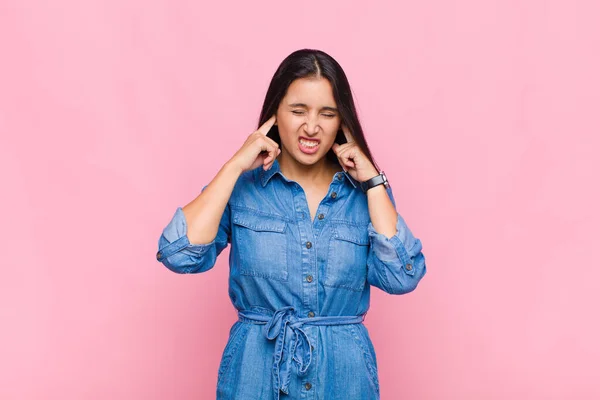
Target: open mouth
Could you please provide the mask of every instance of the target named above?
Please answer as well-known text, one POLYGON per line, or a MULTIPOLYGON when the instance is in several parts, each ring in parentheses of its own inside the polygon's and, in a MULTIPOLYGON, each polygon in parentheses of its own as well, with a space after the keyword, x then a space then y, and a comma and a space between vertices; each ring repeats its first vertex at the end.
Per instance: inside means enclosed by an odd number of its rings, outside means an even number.
POLYGON ((317 150, 319 146, 320 141, 318 140, 312 140, 304 138, 299 138, 299 147, 301 151, 307 154, 314 154, 317 150))

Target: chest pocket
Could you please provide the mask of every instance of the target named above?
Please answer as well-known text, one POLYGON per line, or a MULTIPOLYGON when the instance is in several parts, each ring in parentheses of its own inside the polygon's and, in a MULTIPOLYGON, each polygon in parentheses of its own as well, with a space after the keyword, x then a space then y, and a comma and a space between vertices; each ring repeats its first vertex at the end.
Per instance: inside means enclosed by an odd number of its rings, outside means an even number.
POLYGON ((233 239, 238 251, 239 271, 241 275, 254 276, 282 281, 288 281, 287 253, 288 245, 286 231, 286 221, 276 216, 259 214, 253 212, 249 210, 235 210, 232 214, 232 222, 235 227, 232 231, 233 239))
POLYGON ((356 291, 363 291, 367 276, 367 258, 369 247, 369 241, 367 225, 359 226, 343 223, 334 223, 332 227, 333 230, 329 245, 324 282, 323 283, 327 286, 343 288, 356 291))

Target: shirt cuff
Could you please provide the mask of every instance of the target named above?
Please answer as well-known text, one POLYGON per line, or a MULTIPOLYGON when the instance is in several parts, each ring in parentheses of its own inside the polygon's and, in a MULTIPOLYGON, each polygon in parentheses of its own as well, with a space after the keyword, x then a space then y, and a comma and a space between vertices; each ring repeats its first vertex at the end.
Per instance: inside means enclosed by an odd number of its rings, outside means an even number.
POLYGON ((383 234, 377 232, 374 228, 372 222, 369 222, 367 229, 370 238, 372 250, 377 258, 383 262, 390 262, 400 260, 405 272, 410 275, 414 275, 416 269, 412 267, 414 257, 420 253, 422 249, 422 245, 419 239, 415 238, 402 217, 398 212, 397 215, 396 232, 392 237, 388 238, 383 234))
POLYGON ((176 253, 181 251, 188 255, 199 257, 203 255, 215 245, 216 238, 208 244, 191 244, 187 236, 187 223, 182 208, 178 206, 174 215, 169 223, 164 229, 159 241, 159 250, 156 255, 157 261, 162 261, 166 258, 176 253))

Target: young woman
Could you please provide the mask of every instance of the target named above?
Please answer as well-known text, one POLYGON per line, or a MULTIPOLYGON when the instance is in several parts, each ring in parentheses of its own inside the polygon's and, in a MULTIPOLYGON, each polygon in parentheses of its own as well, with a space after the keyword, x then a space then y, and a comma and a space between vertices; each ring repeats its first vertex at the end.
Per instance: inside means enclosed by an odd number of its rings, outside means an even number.
POLYGON ((160 237, 157 259, 176 273, 201 273, 213 268, 218 256, 230 242, 229 296, 240 317, 232 326, 218 372, 217 399, 379 399, 379 388, 376 354, 363 320, 369 307, 371 285, 391 294, 403 294, 414 290, 427 271, 422 246, 397 212, 391 186, 373 160, 357 116, 348 81, 341 67, 332 57, 321 51, 304 49, 291 53, 279 66, 272 79, 263 105, 257 130, 249 135, 241 147, 193 201, 177 210, 160 237))

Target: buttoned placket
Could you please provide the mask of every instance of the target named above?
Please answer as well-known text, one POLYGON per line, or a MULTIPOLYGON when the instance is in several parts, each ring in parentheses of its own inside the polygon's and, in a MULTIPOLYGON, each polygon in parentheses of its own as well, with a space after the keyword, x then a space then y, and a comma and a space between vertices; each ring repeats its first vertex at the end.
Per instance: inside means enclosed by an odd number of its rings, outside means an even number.
MULTIPOLYGON (((345 170, 335 173, 326 195, 319 203, 314 221, 310 217, 310 211, 304 190, 296 181, 290 180, 283 175, 279 169, 278 160, 272 166, 277 169, 271 172, 267 172, 261 169, 260 174, 261 183, 264 187, 267 181, 275 171, 279 173, 286 185, 290 186, 293 199, 293 205, 298 228, 301 251, 301 270, 302 276, 301 283, 302 305, 303 309, 299 311, 301 315, 309 318, 320 317, 319 313, 318 284, 319 280, 318 271, 319 265, 327 262, 327 250, 329 243, 317 243, 317 239, 328 220, 328 216, 336 200, 343 189, 344 175, 355 189, 359 184, 345 170), (321 247, 320 253, 316 250, 321 247)), ((318 369, 319 360, 315 351, 312 365, 302 376, 302 386, 305 392, 303 398, 314 398, 317 392, 315 386, 318 369)), ((311 348, 314 352, 317 341, 312 328, 305 333, 311 344, 311 348)))
MULTIPOLYGON (((303 309, 302 314, 307 317, 311 318, 319 315, 318 286, 319 278, 318 274, 319 264, 326 262, 326 251, 319 252, 316 250, 326 248, 328 243, 317 243, 317 239, 328 220, 328 216, 339 193, 342 189, 343 179, 343 172, 338 172, 334 176, 329 186, 328 192, 318 205, 314 221, 311 221, 307 198, 303 189, 297 182, 288 180, 292 188, 294 207, 299 233, 299 246, 301 246, 302 300, 303 309)), ((303 387, 307 392, 316 393, 314 388, 318 364, 318 360, 315 356, 312 366, 302 380, 303 387)), ((314 350, 314 346, 317 342, 313 329, 309 329, 307 333, 314 350)))

